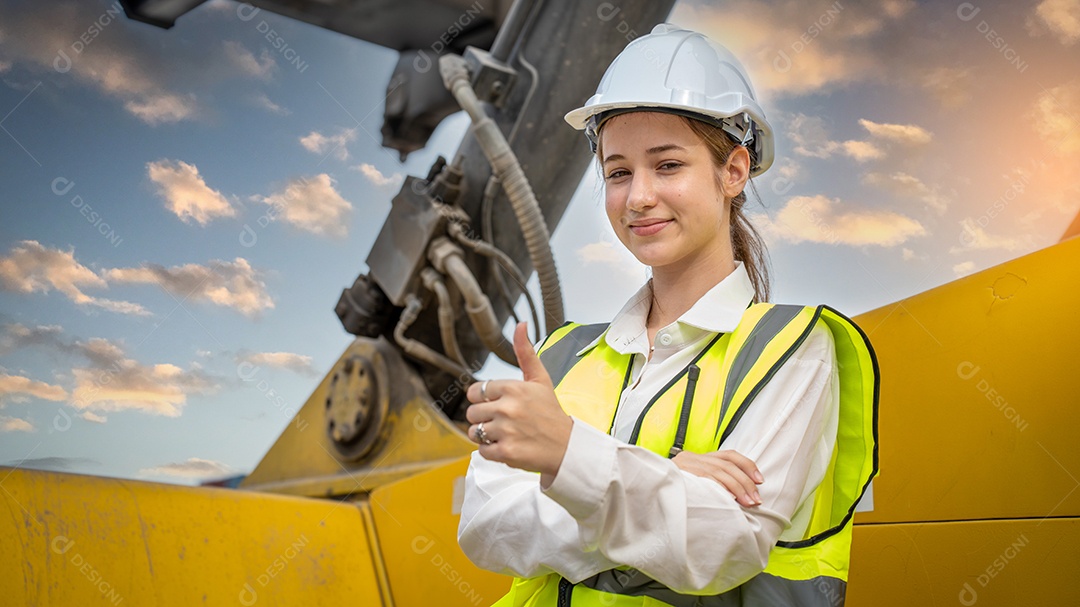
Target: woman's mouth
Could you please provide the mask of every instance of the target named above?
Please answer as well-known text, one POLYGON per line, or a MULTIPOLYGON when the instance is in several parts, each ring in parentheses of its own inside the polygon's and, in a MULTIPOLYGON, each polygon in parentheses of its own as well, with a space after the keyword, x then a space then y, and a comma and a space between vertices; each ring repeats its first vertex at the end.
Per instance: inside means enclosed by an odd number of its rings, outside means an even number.
POLYGON ((671 223, 674 220, 660 220, 660 221, 638 222, 640 223, 630 224, 629 228, 636 236, 650 236, 659 232, 671 223))

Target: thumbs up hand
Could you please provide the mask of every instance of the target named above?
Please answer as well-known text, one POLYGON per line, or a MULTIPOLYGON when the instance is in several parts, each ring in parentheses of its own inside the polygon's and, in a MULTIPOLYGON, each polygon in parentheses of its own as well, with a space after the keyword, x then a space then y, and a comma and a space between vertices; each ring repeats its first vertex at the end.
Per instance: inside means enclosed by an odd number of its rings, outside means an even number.
POLYGON ((471 425, 468 434, 479 446, 480 455, 490 460, 502 462, 513 467, 541 473, 542 486, 547 487, 554 478, 560 466, 568 444, 573 424, 572 419, 564 413, 556 397, 551 379, 528 338, 526 322, 516 325, 514 336, 514 349, 523 375, 522 380, 489 380, 472 384, 465 395, 472 404, 467 411, 467 418, 471 425))

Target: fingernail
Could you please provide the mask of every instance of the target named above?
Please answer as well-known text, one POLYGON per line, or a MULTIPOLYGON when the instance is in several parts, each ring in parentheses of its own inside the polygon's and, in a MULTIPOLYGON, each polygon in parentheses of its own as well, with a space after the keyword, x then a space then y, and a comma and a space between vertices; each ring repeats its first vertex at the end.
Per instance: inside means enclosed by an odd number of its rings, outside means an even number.
POLYGON ((765 480, 760 472, 760 471, 755 470, 753 474, 754 479, 757 483, 761 483, 765 480))
POLYGON ((745 502, 747 506, 753 506, 754 504, 753 498, 748 494, 744 496, 744 502, 745 502))
POLYGON ((759 493, 756 491, 754 491, 753 496, 756 503, 756 504, 760 505, 762 502, 759 493))

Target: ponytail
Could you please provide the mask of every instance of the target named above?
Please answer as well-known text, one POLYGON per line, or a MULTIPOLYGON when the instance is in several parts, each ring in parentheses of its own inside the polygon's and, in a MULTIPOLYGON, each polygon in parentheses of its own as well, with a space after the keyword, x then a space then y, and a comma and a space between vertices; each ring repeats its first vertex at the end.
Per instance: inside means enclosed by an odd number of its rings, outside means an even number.
MULTIPOLYGON (((762 237, 750 221, 744 209, 747 198, 745 187, 744 190, 730 200, 730 213, 729 220, 731 241, 735 260, 742 262, 755 291, 754 301, 758 303, 767 302, 770 297, 770 273, 768 252, 762 237)), ((700 137, 713 156, 714 163, 717 168, 724 166, 737 145, 724 131, 717 127, 689 117, 682 117, 691 130, 700 137)), ((753 183, 748 181, 747 186, 753 188, 753 183)), ((754 160, 752 151, 750 151, 752 165, 754 160)))

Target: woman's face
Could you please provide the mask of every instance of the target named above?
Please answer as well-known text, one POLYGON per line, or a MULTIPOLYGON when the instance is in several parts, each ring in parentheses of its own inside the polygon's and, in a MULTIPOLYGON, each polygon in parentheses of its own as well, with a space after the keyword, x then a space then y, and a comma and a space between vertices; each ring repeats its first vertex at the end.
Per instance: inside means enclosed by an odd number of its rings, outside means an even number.
POLYGON ((732 259, 728 220, 728 205, 716 180, 724 174, 715 167, 709 149, 679 116, 655 112, 634 112, 615 116, 603 126, 601 132, 607 215, 619 239, 636 258, 654 269, 684 270, 704 264, 708 267, 732 259))

